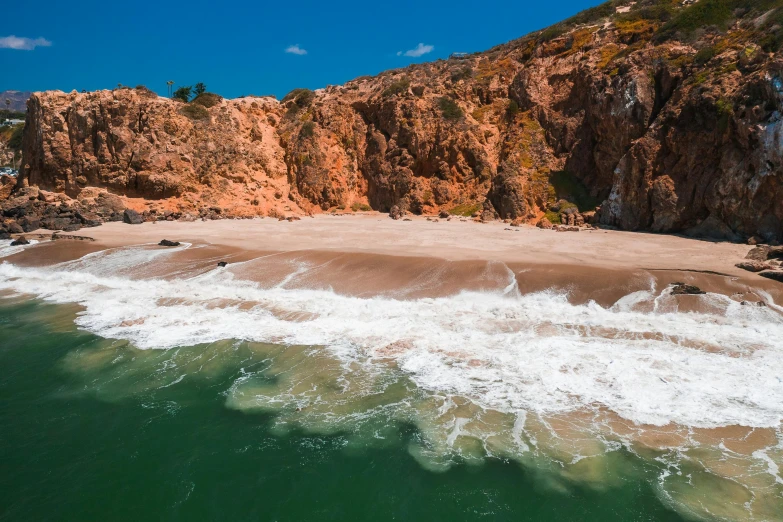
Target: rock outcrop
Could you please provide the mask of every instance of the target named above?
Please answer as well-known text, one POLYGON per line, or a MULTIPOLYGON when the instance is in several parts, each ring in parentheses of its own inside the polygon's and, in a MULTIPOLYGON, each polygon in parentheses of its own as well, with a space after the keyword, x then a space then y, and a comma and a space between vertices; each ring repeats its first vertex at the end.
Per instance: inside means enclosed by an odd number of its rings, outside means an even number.
POLYGON ((350 208, 437 215, 442 212, 490 220, 495 218, 575 227, 595 223, 631 230, 674 232, 738 240, 756 237, 765 242, 783 241, 783 28, 783 3, 779 0, 728 2, 734 7, 709 10, 723 0, 704 0, 688 4, 658 0, 605 3, 553 27, 481 53, 407 67, 316 91, 297 90, 282 99, 252 97, 184 103, 163 98, 143 88, 83 93, 44 92, 31 95, 23 142, 24 161, 16 192, 32 186, 66 195, 77 202, 103 194, 122 198, 122 204, 144 216, 213 219, 262 215, 277 217, 350 208))

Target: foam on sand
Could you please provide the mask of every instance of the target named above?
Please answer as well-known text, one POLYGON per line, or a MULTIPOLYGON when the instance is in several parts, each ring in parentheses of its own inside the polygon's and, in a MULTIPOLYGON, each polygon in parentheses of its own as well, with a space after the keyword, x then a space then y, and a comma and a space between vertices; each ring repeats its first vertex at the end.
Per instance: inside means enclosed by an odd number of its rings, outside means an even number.
MULTIPOLYGON (((545 467, 559 461, 563 478, 598 483, 611 481, 604 462, 621 448, 644 458, 661 458, 661 496, 702 514, 695 499, 709 486, 694 484, 694 476, 733 492, 735 501, 751 494, 757 514, 776 507, 782 493, 779 469, 783 463, 780 431, 783 420, 783 317, 771 306, 746 306, 717 293, 683 298, 699 301, 699 312, 677 312, 681 298, 651 284, 649 290, 633 292, 607 308, 594 303, 572 304, 562 292, 518 293, 513 272, 493 291, 466 291, 438 298, 396 299, 388 296, 356 297, 296 285, 311 268, 299 262, 278 284, 266 287, 237 276, 242 270, 216 269, 190 277, 159 279, 131 278, 140 267, 146 273, 178 250, 138 247, 100 252, 49 268, 26 268, 0 263, 0 290, 31 294, 55 303, 77 303, 84 308, 75 321, 81 327, 106 338, 127 340, 141 350, 174 348, 233 339, 265 344, 273 366, 245 373, 234 382, 226 400, 230 407, 250 411, 257 409, 279 412, 283 425, 298 424, 315 431, 343 430, 382 434, 391 422, 413 422, 425 437, 410 453, 430 469, 445 469, 455 456, 471 460, 494 454, 545 467), (740 426, 772 434, 743 454, 720 445, 731 436, 713 441, 698 438, 703 431, 740 426), (690 483, 681 477, 685 466, 690 466, 690 483)), ((716 499, 708 510, 737 519, 734 500, 716 499)), ((175 385, 189 373, 181 368, 165 385, 175 385)), ((737 513, 748 514, 747 502, 740 502, 737 513)))

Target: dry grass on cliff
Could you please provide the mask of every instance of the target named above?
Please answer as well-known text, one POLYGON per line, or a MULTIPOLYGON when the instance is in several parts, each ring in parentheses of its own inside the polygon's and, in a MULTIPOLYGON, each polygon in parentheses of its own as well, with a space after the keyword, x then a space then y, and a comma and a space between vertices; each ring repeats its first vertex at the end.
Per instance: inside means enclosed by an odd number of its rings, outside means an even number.
POLYGON ((205 120, 209 118, 209 113, 207 109, 203 106, 198 104, 187 104, 178 112, 192 120, 205 120))
POLYGON ((482 207, 481 203, 469 202, 460 204, 459 204, 451 208, 448 212, 453 215, 465 217, 469 217, 480 210, 482 207))
POLYGON ((200 94, 189 103, 201 105, 207 108, 214 107, 222 102, 223 98, 217 94, 205 92, 205 93, 200 94))

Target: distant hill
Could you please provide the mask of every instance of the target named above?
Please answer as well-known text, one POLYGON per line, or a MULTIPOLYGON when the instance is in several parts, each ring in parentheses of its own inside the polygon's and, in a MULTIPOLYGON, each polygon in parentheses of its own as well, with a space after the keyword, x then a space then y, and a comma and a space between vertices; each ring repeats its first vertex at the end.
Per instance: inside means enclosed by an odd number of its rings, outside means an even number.
POLYGON ((10 108, 11 111, 15 111, 26 112, 26 103, 32 92, 13 91, 15 90, 8 90, 6 91, 0 92, 0 109, 6 109, 7 107, 5 101, 7 99, 11 101, 10 108))

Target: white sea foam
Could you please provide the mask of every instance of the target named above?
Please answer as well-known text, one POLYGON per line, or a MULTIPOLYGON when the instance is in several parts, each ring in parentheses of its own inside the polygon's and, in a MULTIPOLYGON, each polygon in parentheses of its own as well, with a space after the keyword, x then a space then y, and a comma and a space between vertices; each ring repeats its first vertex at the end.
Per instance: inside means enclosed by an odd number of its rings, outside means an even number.
POLYGON ((214 270, 190 279, 136 280, 121 276, 130 268, 164 258, 177 249, 136 248, 98 253, 50 269, 22 268, 4 262, 0 267, 0 289, 32 294, 56 303, 77 302, 85 308, 76 320, 79 326, 104 337, 126 339, 141 349, 169 348, 228 339, 237 339, 280 344, 325 346, 334 356, 383 371, 378 361, 392 359, 422 390, 465 397, 483 407, 505 412, 558 413, 603 406, 636 423, 706 427, 736 425, 777 428, 783 420, 783 321, 777 312, 766 307, 744 306, 716 293, 702 296, 712 313, 638 312, 640 302, 676 302, 675 297, 651 290, 627 296, 609 309, 593 303, 573 305, 561 293, 545 292, 520 295, 509 286, 498 292, 465 292, 448 297, 407 300, 351 297, 324 290, 265 288, 248 281, 236 280, 230 270, 214 270))
POLYGON ((29 245, 17 245, 11 246, 12 240, 0 240, 0 259, 23 251, 26 247, 31 246, 39 242, 36 240, 29 240, 29 245))

